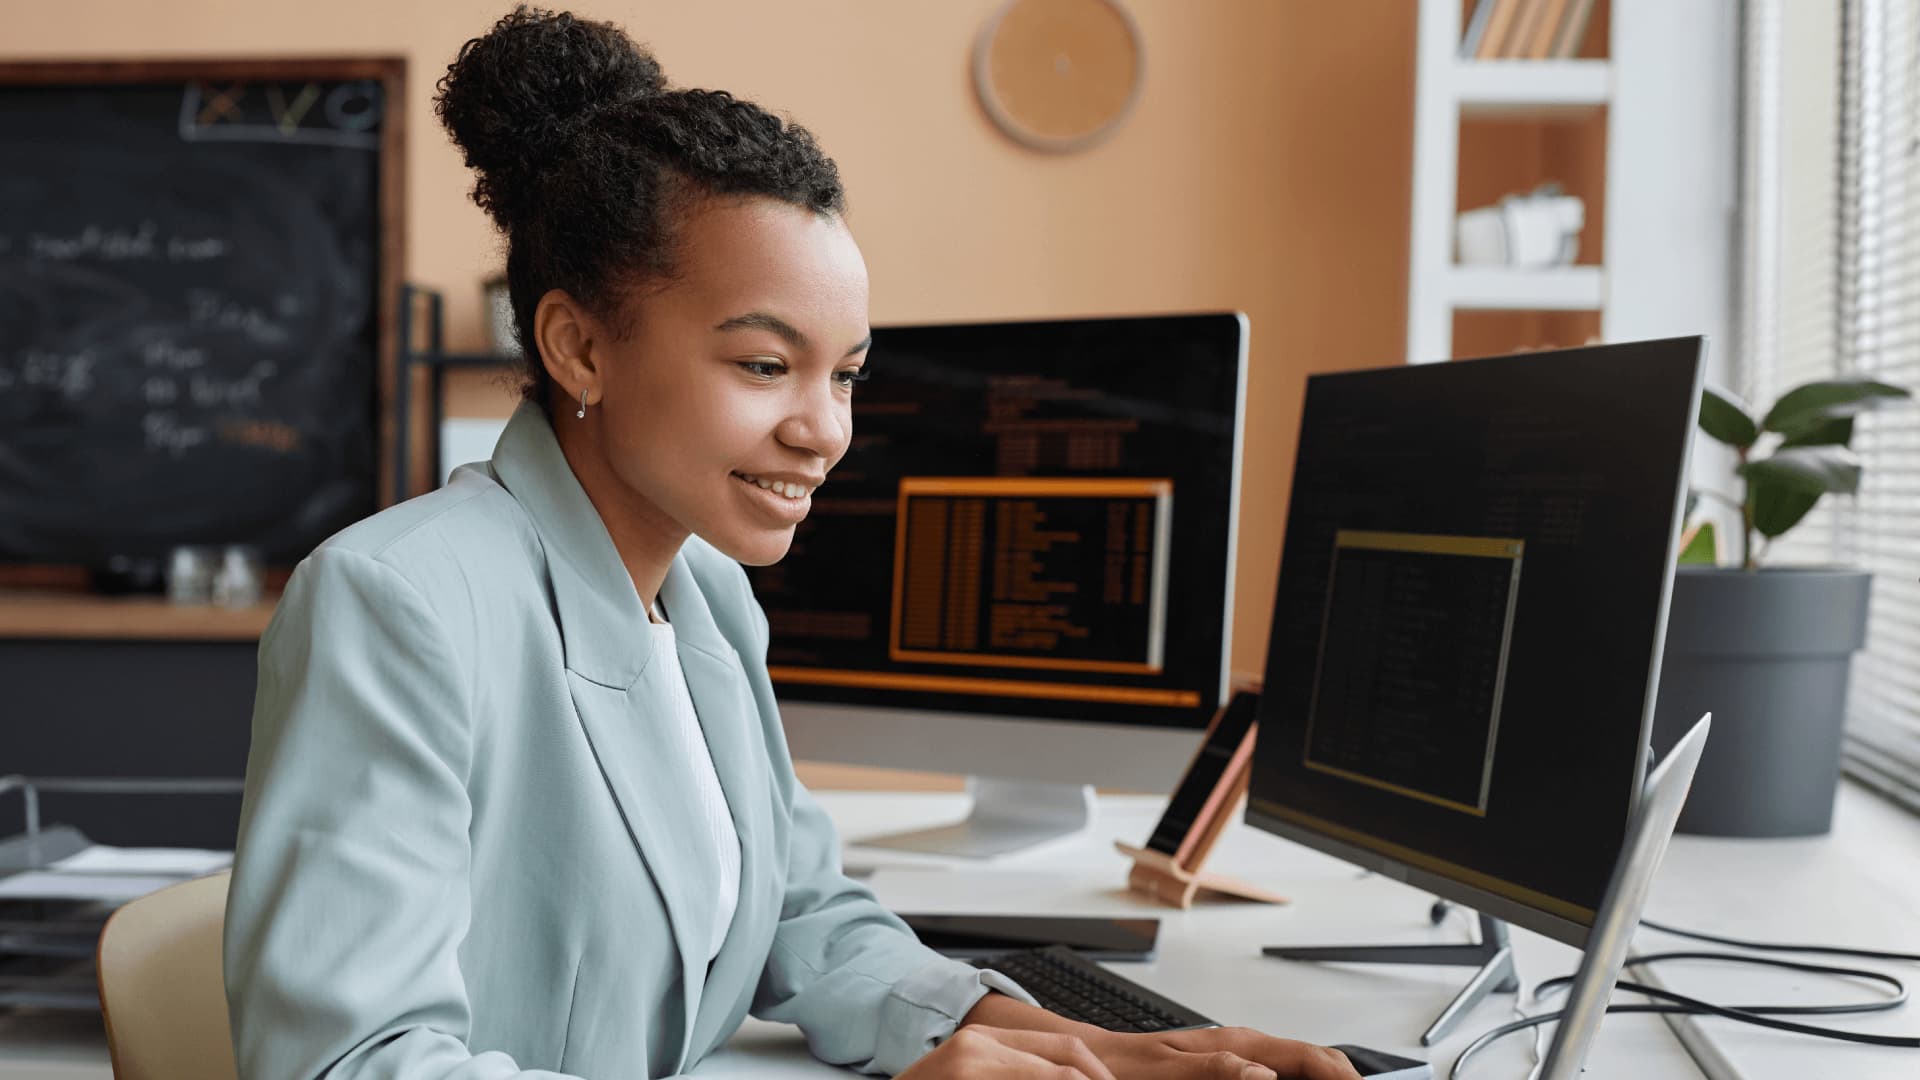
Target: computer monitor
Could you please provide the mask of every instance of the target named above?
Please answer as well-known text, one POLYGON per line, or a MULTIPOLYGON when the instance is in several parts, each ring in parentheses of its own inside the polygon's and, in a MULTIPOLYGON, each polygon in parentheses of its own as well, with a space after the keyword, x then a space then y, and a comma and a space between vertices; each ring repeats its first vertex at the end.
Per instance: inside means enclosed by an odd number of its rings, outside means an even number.
POLYGON ((1249 823, 1480 911, 1483 941, 1477 946, 1268 950, 1289 959, 1478 964, 1483 970, 1424 1038, 1434 1040, 1483 992, 1514 987, 1505 921, 1584 947, 1641 789, 1701 378, 1702 338, 1682 338, 1312 377, 1308 383, 1254 751, 1247 816, 1249 823))
POLYGON ((1243 315, 1231 313, 875 328, 866 381, 854 394, 852 446, 819 491, 786 560, 750 572, 772 632, 768 660, 794 757, 971 775, 975 810, 961 825, 889 840, 896 846, 982 856, 1081 828, 1091 819, 1090 783, 1155 792, 1171 788, 1227 688, 1247 323, 1243 315))

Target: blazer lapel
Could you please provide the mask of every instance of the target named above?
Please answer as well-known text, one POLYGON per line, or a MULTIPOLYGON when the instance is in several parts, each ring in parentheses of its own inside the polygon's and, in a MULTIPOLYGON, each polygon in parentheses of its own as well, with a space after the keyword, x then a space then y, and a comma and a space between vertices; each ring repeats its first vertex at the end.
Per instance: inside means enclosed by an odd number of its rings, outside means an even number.
POLYGON ((630 578, 598 514, 571 471, 542 409, 532 402, 522 402, 504 430, 491 462, 496 477, 528 514, 544 548, 568 669, 602 685, 624 688, 635 684, 651 652, 651 635, 646 629, 647 616, 630 578))
MULTIPOLYGON (((776 920, 783 892, 784 867, 776 865, 772 823, 772 782, 758 714, 737 653, 722 635, 683 555, 674 561, 660 594, 675 631, 681 665, 741 846, 740 892, 732 924, 706 981, 716 987, 745 987, 750 995, 766 962, 765 946, 759 939, 776 920)), ((712 1044, 732 1022, 736 994, 702 1000, 690 1043, 696 1052, 712 1044)))
POLYGON ((705 977, 706 959, 694 942, 711 923, 709 900, 693 892, 690 879, 704 831, 688 827, 689 809, 697 805, 690 770, 681 762, 662 759, 662 747, 673 745, 660 735, 658 725, 669 721, 671 707, 665 662, 649 663, 634 686, 624 690, 607 687, 569 671, 568 678, 576 709, 606 784, 614 796, 627 830, 645 863, 666 909, 673 941, 681 962, 681 1055, 684 1062, 705 977))
POLYGON ((696 831, 684 827, 689 808, 697 806, 689 770, 680 762, 662 761, 657 725, 667 722, 671 705, 666 658, 657 657, 645 610, 601 520, 565 460, 543 411, 530 401, 521 405, 503 433, 491 462, 495 475, 528 513, 544 549, 566 664, 568 685, 581 724, 629 834, 662 899, 682 968, 682 1060, 690 1043, 706 962, 692 941, 708 925, 704 899, 690 894, 687 869, 696 831))

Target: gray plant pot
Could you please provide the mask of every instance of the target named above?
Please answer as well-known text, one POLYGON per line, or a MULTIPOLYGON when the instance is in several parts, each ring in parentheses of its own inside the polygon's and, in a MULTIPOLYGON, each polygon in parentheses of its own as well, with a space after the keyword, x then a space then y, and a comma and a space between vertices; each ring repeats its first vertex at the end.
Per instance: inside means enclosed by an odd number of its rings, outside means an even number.
POLYGON ((1756 572, 1680 566, 1675 577, 1655 715, 1655 748, 1669 748, 1703 712, 1713 712, 1713 728, 1677 827, 1682 832, 1720 836, 1769 837, 1814 835, 1829 832, 1837 781, 1851 657, 1865 642, 1871 575, 1842 569, 1767 569, 1756 572))

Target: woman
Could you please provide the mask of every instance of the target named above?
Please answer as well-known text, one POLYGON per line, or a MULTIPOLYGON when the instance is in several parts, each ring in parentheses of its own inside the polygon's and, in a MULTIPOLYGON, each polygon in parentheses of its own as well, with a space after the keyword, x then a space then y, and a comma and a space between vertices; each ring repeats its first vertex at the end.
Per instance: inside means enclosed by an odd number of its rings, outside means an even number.
POLYGON ((667 90, 658 65, 615 27, 520 7, 462 50, 440 85, 438 113, 478 174, 475 198, 505 232, 516 328, 530 362, 525 396, 489 463, 461 469, 446 488, 378 514, 329 540, 298 569, 262 642, 251 760, 226 923, 226 973, 238 1062, 248 1080, 663 1076, 686 1071, 727 1039, 746 1013, 797 1024, 822 1060, 926 1080, 964 1076, 1353 1077, 1340 1054, 1240 1030, 1120 1037, 1036 1009, 1014 983, 931 953, 839 869, 833 828, 793 777, 764 661, 768 627, 738 564, 775 562, 850 438, 850 402, 869 344, 865 264, 845 224, 838 172, 806 132, 719 91, 667 90))

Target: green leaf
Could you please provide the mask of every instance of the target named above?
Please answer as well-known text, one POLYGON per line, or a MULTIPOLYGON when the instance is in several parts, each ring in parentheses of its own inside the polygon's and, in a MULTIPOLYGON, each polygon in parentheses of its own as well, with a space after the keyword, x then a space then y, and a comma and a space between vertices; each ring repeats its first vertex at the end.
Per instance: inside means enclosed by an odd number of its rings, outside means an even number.
POLYGON ((1791 436, 1829 420, 1853 416, 1878 407, 1892 400, 1910 396, 1906 390, 1863 376, 1851 376, 1807 383, 1790 391, 1778 400, 1764 420, 1763 429, 1791 436))
POLYGON ((1753 511, 1753 527, 1769 540, 1777 538, 1799 523, 1821 498, 1820 494, 1790 489, 1774 483, 1752 483, 1750 489, 1753 511))
POLYGON ((1848 446, 1854 429, 1854 420, 1851 416, 1820 421, 1800 430, 1781 441, 1781 449, 1799 446, 1832 445, 1848 446))
POLYGON ((1857 491, 1861 473, 1860 461, 1849 449, 1839 446, 1805 446, 1780 449, 1768 457, 1740 465, 1737 471, 1746 478, 1751 488, 1764 486, 1816 496, 1828 493, 1850 494, 1857 491))
POLYGON ((1678 558, 1680 564, 1705 565, 1712 566, 1718 564, 1718 550, 1716 530, 1713 522, 1709 521, 1698 526, 1686 540, 1678 558))
POLYGON ((1710 388, 1703 388, 1698 426, 1711 437, 1740 449, 1750 448, 1759 436, 1759 428, 1744 405, 1732 394, 1710 388))

